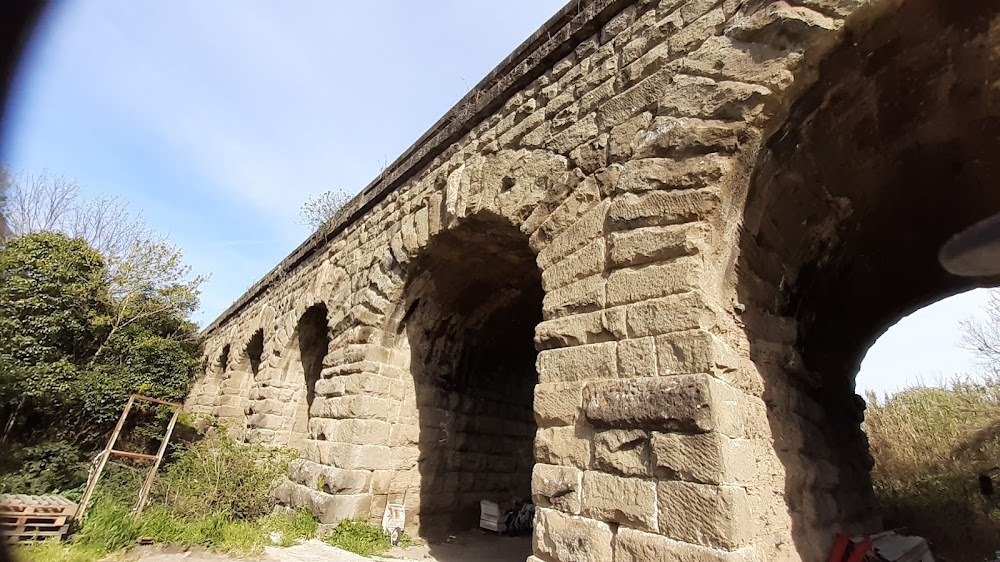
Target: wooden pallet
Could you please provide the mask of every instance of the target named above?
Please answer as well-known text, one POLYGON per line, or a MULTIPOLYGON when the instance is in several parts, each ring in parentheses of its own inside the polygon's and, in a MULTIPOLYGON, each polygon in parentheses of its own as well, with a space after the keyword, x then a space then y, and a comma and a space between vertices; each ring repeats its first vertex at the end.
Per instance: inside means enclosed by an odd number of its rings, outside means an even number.
POLYGON ((4 543, 14 543, 35 540, 61 540, 68 529, 70 520, 74 517, 77 511, 77 504, 59 496, 0 495, 0 534, 4 543))

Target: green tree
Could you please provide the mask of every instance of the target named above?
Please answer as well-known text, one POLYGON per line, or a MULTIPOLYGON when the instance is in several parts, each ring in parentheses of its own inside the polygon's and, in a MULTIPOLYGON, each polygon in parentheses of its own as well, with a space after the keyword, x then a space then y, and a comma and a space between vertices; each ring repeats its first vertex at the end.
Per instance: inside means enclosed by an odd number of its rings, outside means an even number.
MULTIPOLYGON (((2 473, 46 466, 46 478, 58 480, 62 488, 79 485, 85 470, 81 464, 74 470, 62 465, 78 463, 103 445, 128 396, 134 392, 178 402, 185 395, 195 367, 197 351, 195 326, 186 319, 197 303, 197 288, 183 276, 187 270, 174 259, 159 261, 153 252, 145 264, 154 271, 131 277, 119 270, 129 281, 115 280, 102 256, 84 241, 53 233, 37 233, 15 238, 0 250, 0 419, 5 423, 2 439, 10 443, 14 459, 23 467, 0 467, 2 473), (141 286, 134 280, 139 277, 152 280, 141 286)), ((14 487, 28 480, 21 471, 13 479, 0 477, 0 490, 14 487)))

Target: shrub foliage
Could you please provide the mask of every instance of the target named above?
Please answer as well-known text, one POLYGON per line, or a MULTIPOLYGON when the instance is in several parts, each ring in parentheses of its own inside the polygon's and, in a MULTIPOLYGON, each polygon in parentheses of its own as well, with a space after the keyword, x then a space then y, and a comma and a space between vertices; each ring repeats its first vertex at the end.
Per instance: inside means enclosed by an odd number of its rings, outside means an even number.
MULTIPOLYGON (((130 393, 138 393, 173 401, 183 400, 196 365, 196 327, 186 319, 196 302, 197 288, 181 282, 172 289, 151 287, 147 292, 117 292, 103 256, 82 241, 54 233, 36 233, 9 240, 0 250, 0 438, 9 452, 0 463, 0 492, 34 493, 77 491, 85 481, 89 459, 104 445, 130 393), (168 306, 159 304, 172 291, 186 292, 186 305, 178 308, 172 295, 168 306), (142 314, 142 321, 129 321, 132 314, 142 314)), ((157 408, 149 408, 138 416, 127 434, 139 436, 141 442, 129 443, 138 448, 149 448, 141 437, 157 435, 160 431, 143 431, 141 427, 162 420, 157 408)))

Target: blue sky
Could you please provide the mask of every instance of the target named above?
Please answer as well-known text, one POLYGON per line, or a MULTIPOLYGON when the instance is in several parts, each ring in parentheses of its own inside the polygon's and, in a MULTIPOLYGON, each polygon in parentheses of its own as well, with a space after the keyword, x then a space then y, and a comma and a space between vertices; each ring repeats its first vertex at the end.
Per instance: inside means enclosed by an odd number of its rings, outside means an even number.
MULTIPOLYGON (((410 145, 477 82, 564 4, 564 0, 506 0, 502 5, 464 0, 339 2, 312 0, 279 3, 261 0, 67 0, 55 3, 36 35, 16 83, 1 151, 13 170, 35 172, 45 169, 77 179, 91 193, 122 195, 153 226, 178 244, 197 273, 210 274, 196 321, 205 325, 309 235, 306 228, 295 224, 300 204, 310 195, 337 187, 355 194, 410 145)), ((930 383, 945 375, 973 370, 968 356, 956 347, 958 321, 976 312, 984 297, 981 290, 944 301, 902 321, 871 349, 859 376, 859 388, 893 390, 921 377, 930 383)))

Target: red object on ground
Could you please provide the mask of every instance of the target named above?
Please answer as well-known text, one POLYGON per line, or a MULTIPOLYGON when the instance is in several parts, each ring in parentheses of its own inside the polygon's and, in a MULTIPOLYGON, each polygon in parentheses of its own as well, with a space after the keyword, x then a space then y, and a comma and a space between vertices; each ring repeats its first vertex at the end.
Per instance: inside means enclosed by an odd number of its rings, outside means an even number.
POLYGON ((852 542, 854 536, 848 533, 839 533, 836 537, 835 542, 827 562, 862 562, 873 545, 871 538, 867 536, 855 545, 849 557, 846 557, 848 549, 852 542))

